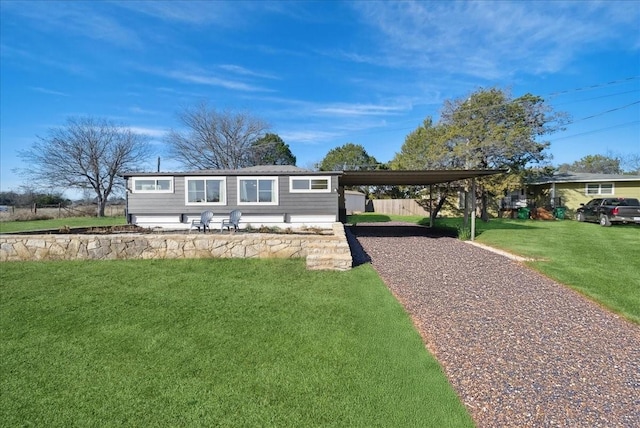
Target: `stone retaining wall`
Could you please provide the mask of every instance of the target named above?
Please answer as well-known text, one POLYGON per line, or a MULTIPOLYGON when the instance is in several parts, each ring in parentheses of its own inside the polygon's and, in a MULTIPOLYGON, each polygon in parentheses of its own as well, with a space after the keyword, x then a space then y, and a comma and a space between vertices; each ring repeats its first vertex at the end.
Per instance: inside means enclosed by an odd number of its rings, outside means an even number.
POLYGON ((82 235, 78 234, 0 235, 0 262, 36 260, 82 260, 204 258, 306 258, 307 268, 315 270, 349 270, 352 266, 352 259, 343 224, 337 222, 333 227, 333 235, 272 234, 258 233, 216 234, 189 234, 185 233, 82 235))

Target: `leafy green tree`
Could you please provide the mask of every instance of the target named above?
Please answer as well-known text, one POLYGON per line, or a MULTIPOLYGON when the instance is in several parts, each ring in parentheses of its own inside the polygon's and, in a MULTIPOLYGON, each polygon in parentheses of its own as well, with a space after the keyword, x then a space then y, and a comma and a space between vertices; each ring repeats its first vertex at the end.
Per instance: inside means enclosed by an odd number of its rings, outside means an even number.
POLYGON ((590 173, 613 174, 622 174, 621 159, 616 156, 607 156, 597 154, 599 155, 588 155, 570 164, 561 164, 558 169, 561 172, 570 172, 590 173))
POLYGON ((446 169, 462 169, 464 166, 464 159, 455 154, 456 141, 451 139, 451 131, 449 126, 445 124, 434 124, 431 117, 427 117, 423 122, 423 124, 407 135, 401 149, 390 163, 392 169, 401 170, 446 169))
POLYGON ((487 219, 488 195, 502 195, 504 191, 520 188, 528 167, 545 161, 548 156, 545 151, 549 146, 548 142, 540 140, 543 136, 562 128, 565 118, 564 114, 554 112, 540 97, 529 94, 513 99, 507 92, 497 88, 479 90, 464 98, 445 101, 440 122, 434 125, 430 118, 408 136, 401 150, 392 161, 392 166, 397 169, 507 169, 509 174, 483 179, 478 188, 481 199, 482 218, 487 219))
POLYGON ((450 131, 450 140, 454 143, 453 151, 467 169, 506 169, 510 172, 502 176, 498 176, 482 180, 478 189, 480 194, 482 219, 488 220, 487 207, 490 196, 497 196, 506 191, 522 187, 527 167, 544 162, 549 157, 546 151, 550 143, 541 139, 546 135, 562 129, 566 119, 566 114, 555 112, 541 97, 529 94, 513 99, 507 92, 497 88, 479 90, 467 98, 445 102, 441 121, 448 126, 450 131))
MULTIPOLYGON (((464 160, 454 154, 455 140, 450 139, 451 131, 448 125, 440 123, 435 125, 431 117, 427 117, 420 126, 413 131, 406 137, 401 149, 390 162, 391 169, 398 170, 458 169, 463 169, 464 160)), ((450 183, 435 186, 435 205, 431 212, 431 217, 435 218, 446 202, 448 197, 456 186, 450 183)), ((424 187, 416 186, 407 190, 407 195, 415 198, 424 187)))
POLYGON ((251 163, 254 165, 296 165, 296 158, 292 153, 288 145, 277 134, 267 133, 262 137, 253 142, 251 146, 251 163))
POLYGON ((45 205, 57 205, 66 206, 70 205, 71 201, 69 199, 65 198, 59 193, 55 194, 49 193, 41 193, 43 194, 38 194, 36 198, 35 203, 42 206, 45 205))
POLYGON ((4 192, 0 192, 0 205, 7 205, 14 206, 19 204, 19 199, 20 195, 13 191, 2 191, 4 192))
MULTIPOLYGON (((330 150, 322 161, 316 167, 321 171, 335 171, 358 170, 364 170, 383 169, 386 167, 379 163, 373 156, 369 155, 362 145, 351 143, 347 143, 343 145, 330 150)), ((369 195, 381 193, 382 189, 377 187, 363 186, 353 186, 346 189, 359 191, 369 195)))
POLYGON ((376 169, 381 165, 375 158, 367 153, 363 146, 351 143, 348 143, 344 145, 330 150, 324 158, 318 165, 318 170, 323 171, 363 170, 376 169))

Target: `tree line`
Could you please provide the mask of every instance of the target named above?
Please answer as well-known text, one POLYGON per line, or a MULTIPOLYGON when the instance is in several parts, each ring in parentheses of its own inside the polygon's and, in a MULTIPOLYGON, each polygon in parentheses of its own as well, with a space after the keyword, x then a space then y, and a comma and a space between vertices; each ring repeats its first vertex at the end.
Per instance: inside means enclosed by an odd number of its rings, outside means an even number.
POLYGON ((24 189, 21 191, 6 191, 0 192, 0 206, 6 206, 27 207, 35 205, 40 206, 60 206, 65 207, 71 205, 72 201, 67 198, 65 198, 61 192, 39 192, 32 189, 24 189))
MULTIPOLYGON (((521 188, 526 179, 534 174, 550 173, 547 136, 564 128, 569 119, 565 113, 555 111, 541 97, 529 94, 513 98, 509 92, 499 88, 480 89, 466 97, 445 101, 437 123, 430 117, 406 136, 404 143, 391 161, 382 164, 369 154, 362 145, 350 143, 332 149, 314 167, 320 171, 370 169, 413 170, 436 169, 506 169, 510 173, 483 179, 480 183, 477 194, 484 218, 490 197, 521 188)), ((131 130, 128 126, 99 118, 81 117, 68 119, 64 125, 50 129, 46 136, 38 136, 34 145, 18 154, 29 166, 25 171, 27 177, 34 182, 58 188, 69 188, 92 192, 96 196, 98 216, 103 216, 108 197, 125 190, 119 175, 127 171, 140 170, 152 154, 149 138, 131 130)), ((270 126, 266 121, 247 112, 216 109, 204 102, 178 112, 178 119, 183 128, 169 130, 164 140, 172 157, 186 170, 207 170, 234 169, 257 165, 296 165, 296 159, 289 147, 277 134, 270 132, 270 126)), ((616 156, 592 155, 570 164, 562 164, 559 171, 622 173, 624 162, 639 174, 638 154, 624 161, 616 156)), ((380 197, 412 197, 419 190, 411 187, 384 186, 368 190, 380 197)), ((451 185, 439 187, 437 204, 438 210, 452 191, 451 185)))

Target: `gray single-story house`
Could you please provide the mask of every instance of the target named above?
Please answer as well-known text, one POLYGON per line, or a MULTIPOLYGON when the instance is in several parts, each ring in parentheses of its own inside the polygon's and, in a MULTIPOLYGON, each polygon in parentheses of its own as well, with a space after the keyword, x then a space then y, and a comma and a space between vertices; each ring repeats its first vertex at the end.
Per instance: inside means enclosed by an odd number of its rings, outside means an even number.
POLYGON ((304 227, 330 229, 335 222, 346 220, 347 209, 345 191, 345 186, 372 185, 429 185, 502 173, 502 170, 442 170, 400 171, 382 170, 334 171, 312 171, 288 165, 250 167, 236 170, 204 170, 189 172, 130 172, 122 175, 126 181, 128 222, 145 227, 161 227, 167 229, 189 229, 193 220, 198 219, 203 211, 214 212, 213 224, 219 224, 223 219, 227 219, 231 211, 237 209, 242 212, 240 228, 270 226, 295 229, 304 227))
POLYGON ((318 172, 287 165, 250 167, 236 170, 205 170, 189 172, 128 173, 123 175, 126 181, 128 222, 145 227, 160 227, 170 229, 189 229, 193 219, 199 219, 203 211, 214 211, 213 225, 218 224, 237 208, 242 212, 240 227, 261 227, 300 228, 304 227, 329 228, 338 220, 338 203, 339 199, 338 178, 341 172, 318 172))

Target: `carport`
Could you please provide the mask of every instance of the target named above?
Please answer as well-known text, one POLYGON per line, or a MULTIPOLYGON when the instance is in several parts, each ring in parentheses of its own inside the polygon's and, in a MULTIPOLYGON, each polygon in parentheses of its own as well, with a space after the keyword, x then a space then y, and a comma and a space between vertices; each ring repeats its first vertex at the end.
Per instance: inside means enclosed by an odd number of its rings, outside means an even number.
MULTIPOLYGON (((367 186, 390 185, 419 185, 430 186, 430 190, 434 184, 439 184, 468 179, 472 179, 472 194, 475 195, 476 183, 476 178, 498 174, 507 172, 507 170, 497 169, 475 169, 471 170, 365 170, 343 171, 338 179, 339 183, 339 206, 340 220, 346 222, 346 210, 344 194, 344 187, 363 185, 367 186)), ((471 239, 475 240, 475 215, 470 215, 471 223, 471 239)), ((470 213, 475 213, 476 205, 475 197, 471 199, 470 213)))

